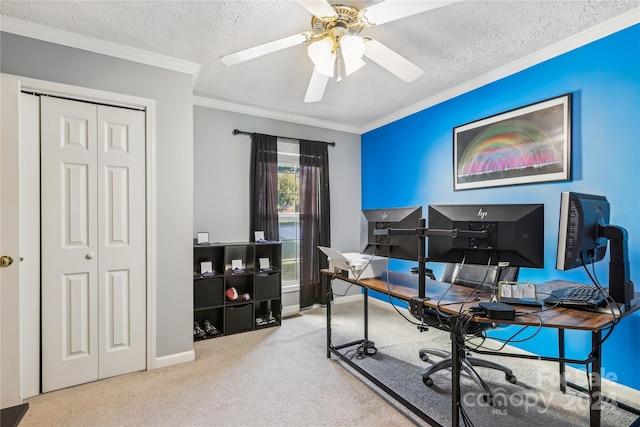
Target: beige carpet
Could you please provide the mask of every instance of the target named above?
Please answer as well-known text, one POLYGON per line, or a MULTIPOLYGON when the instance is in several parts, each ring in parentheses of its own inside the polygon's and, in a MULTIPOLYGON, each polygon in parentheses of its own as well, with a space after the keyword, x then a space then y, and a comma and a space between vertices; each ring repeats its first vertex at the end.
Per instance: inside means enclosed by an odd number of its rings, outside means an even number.
MULTIPOLYGON (((166 368, 121 376, 53 392, 28 399, 30 407, 20 426, 380 426, 425 425, 422 421, 409 413, 335 358, 326 359, 326 321, 324 309, 317 308, 284 320, 281 327, 234 335, 195 343, 196 361, 166 368)), ((432 389, 423 386, 419 373, 424 364, 417 356, 418 348, 426 346, 448 347, 448 335, 440 331, 419 332, 393 311, 376 304, 370 304, 370 338, 375 341, 379 351, 377 356, 358 360, 367 368, 396 386, 425 407, 434 418, 445 425, 450 424, 449 379, 446 371, 434 378, 436 384, 432 389)), ((523 368, 514 369, 519 381, 517 385, 506 384, 503 376, 482 369, 491 385, 514 395, 526 393, 552 401, 549 410, 540 411, 540 406, 526 408, 531 412, 522 414, 525 406, 516 402, 498 410, 473 403, 478 390, 468 379, 463 382, 463 395, 470 396, 468 411, 475 426, 506 425, 587 425, 586 401, 575 392, 563 397, 546 383, 536 384, 535 375, 548 367, 518 362, 523 368)), ((360 338, 362 333, 362 304, 358 302, 335 305, 333 328, 336 340, 360 338)), ((603 426, 628 426, 637 417, 613 407, 606 407, 603 416, 603 426)))
POLYGON ((228 336, 195 343, 196 361, 166 368, 121 376, 44 394, 28 399, 30 407, 20 426, 297 426, 398 426, 414 424, 383 399, 347 371, 334 358, 330 362, 326 357, 325 311, 314 309, 301 316, 285 319, 281 327, 228 336))

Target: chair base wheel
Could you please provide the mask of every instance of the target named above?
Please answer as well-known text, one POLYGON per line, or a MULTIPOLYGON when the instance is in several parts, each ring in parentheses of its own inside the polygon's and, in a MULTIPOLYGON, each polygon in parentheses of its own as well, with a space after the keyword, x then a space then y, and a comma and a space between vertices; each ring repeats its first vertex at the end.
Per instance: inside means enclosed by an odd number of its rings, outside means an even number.
POLYGON ((429 377, 423 377, 423 382, 426 386, 430 387, 433 386, 433 380, 429 377))
POLYGON ((514 375, 505 375, 506 380, 512 384, 516 384, 517 382, 517 377, 514 375))
POLYGON ((419 354, 420 359, 425 362, 428 362, 429 358, 428 354, 426 352, 420 351, 419 354))

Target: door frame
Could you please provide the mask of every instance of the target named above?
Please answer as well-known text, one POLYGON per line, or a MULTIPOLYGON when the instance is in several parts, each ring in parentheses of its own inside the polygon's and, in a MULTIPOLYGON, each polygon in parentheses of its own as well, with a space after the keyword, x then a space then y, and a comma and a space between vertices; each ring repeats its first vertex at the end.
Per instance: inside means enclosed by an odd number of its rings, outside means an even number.
POLYGON ((1 255, 11 256, 13 263, 0 271, 0 374, 2 378, 0 385, 0 409, 16 406, 22 403, 20 389, 20 317, 19 296, 20 268, 19 225, 19 189, 14 184, 19 182, 19 127, 20 83, 17 79, 2 75, 1 82, 2 89, 0 101, 1 120, 0 139, 1 143, 0 152, 2 175, 1 181, 2 185, 1 194, 2 202, 0 231, 13 231, 2 236, 1 255))
MULTIPOLYGON (((2 74, 19 80, 20 92, 32 92, 37 94, 54 96, 93 103, 145 110, 145 123, 146 141, 145 154, 146 174, 145 178, 146 240, 146 369, 150 370, 159 367, 156 360, 156 286, 157 282, 156 229, 156 113, 155 100, 151 99, 94 89, 29 78, 14 75, 2 74)), ((35 228, 40 224, 33 224, 35 228)))

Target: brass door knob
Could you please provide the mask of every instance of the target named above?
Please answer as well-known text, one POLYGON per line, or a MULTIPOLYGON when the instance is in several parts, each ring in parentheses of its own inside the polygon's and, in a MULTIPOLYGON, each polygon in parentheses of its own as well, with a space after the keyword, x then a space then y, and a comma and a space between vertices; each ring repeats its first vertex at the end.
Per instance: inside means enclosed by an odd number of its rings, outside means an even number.
POLYGON ((9 256, 1 256, 0 259, 0 268, 4 268, 9 266, 13 263, 13 259, 9 256))

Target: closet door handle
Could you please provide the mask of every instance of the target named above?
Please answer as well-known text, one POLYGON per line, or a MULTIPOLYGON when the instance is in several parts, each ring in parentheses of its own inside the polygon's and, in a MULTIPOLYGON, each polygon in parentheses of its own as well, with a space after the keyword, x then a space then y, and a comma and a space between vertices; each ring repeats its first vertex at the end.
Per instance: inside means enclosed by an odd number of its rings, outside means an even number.
POLYGON ((10 266, 13 262, 13 261, 12 257, 4 255, 6 256, 0 256, 0 268, 4 268, 10 266))
POLYGON ((88 252, 90 253, 86 254, 85 258, 88 260, 92 259, 95 255, 95 253, 93 252, 88 252))

